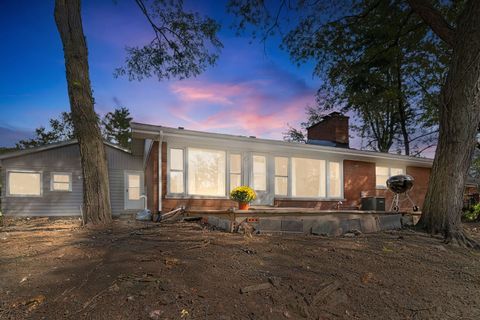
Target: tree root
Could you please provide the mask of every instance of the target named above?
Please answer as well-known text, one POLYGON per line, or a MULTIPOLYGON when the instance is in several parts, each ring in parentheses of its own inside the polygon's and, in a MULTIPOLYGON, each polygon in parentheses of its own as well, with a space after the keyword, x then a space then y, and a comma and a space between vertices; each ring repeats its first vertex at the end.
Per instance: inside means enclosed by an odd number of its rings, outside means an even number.
POLYGON ((465 231, 461 230, 457 231, 452 231, 448 232, 445 236, 445 241, 443 241, 447 244, 452 244, 461 247, 469 248, 473 249, 480 250, 480 243, 477 241, 471 238, 465 231))

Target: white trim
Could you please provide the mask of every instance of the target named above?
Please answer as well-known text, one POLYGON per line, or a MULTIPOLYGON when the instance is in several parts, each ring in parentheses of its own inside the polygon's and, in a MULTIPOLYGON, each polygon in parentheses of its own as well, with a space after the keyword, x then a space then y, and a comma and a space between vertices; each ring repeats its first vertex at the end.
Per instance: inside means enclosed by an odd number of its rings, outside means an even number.
POLYGON ((72 192, 73 184, 73 177, 71 172, 51 172, 50 175, 50 191, 53 192, 72 192), (54 180, 53 176, 57 174, 58 175, 68 175, 69 177, 69 189, 67 190, 58 190, 54 189, 54 180))
POLYGON ((29 170, 28 170, 7 169, 6 172, 6 193, 5 193, 7 197, 19 197, 23 198, 32 197, 36 198, 43 197, 43 171, 29 170), (18 173, 32 173, 39 174, 40 176, 40 194, 38 195, 18 194, 11 194, 10 191, 10 174, 11 172, 18 173))
POLYGON ((158 211, 162 213, 162 202, 163 180, 162 163, 163 137, 163 131, 160 130, 159 135, 159 139, 158 144, 159 142, 158 153, 158 211))
POLYGON ((427 167, 431 167, 433 163, 433 159, 413 157, 409 156, 353 149, 323 146, 307 144, 287 142, 278 140, 254 138, 224 134, 204 132, 166 127, 131 122, 132 134, 136 137, 144 138, 149 137, 157 137, 160 127, 164 132, 164 136, 167 137, 200 140, 201 143, 205 143, 206 140, 215 140, 214 145, 232 145, 232 141, 247 143, 253 146, 263 144, 266 146, 261 146, 265 152, 278 152, 278 147, 287 148, 293 152, 297 151, 322 152, 334 155, 342 155, 347 156, 348 160, 354 160, 358 158, 371 158, 370 162, 376 162, 373 159, 401 161, 414 165, 427 167))

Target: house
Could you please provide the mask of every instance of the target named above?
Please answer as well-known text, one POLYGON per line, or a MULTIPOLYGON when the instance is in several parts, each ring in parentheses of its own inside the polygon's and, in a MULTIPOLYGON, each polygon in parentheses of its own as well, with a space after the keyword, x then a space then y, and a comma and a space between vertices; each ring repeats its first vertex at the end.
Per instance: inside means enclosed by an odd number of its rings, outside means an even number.
MULTIPOLYGON (((77 141, 72 140, 0 155, 0 164, 1 205, 1 210, 4 214, 14 216, 80 216, 82 211, 83 195, 83 188, 79 146, 77 141)), ((144 207, 144 199, 140 197, 144 192, 142 156, 133 156, 132 153, 115 145, 105 142, 105 146, 108 165, 110 192, 110 197, 113 215, 117 215, 135 212, 144 207)))
MULTIPOLYGON (((149 209, 153 212, 165 212, 180 206, 198 210, 209 209, 228 209, 237 205, 228 199, 229 191, 240 185, 248 185, 255 189, 259 198, 252 204, 265 206, 315 208, 321 210, 337 209, 341 203, 342 208, 359 207, 363 196, 386 196, 386 209, 390 208, 393 194, 386 189, 386 181, 391 175, 408 174, 415 178, 414 190, 410 194, 415 203, 421 208, 427 189, 432 163, 431 159, 351 149, 349 145, 348 117, 333 112, 307 130, 307 143, 303 144, 241 136, 203 132, 137 123, 131 124, 134 139, 143 141, 144 146, 145 178, 149 209)), ((412 210, 411 203, 403 202, 402 210, 412 210)))
MULTIPOLYGON (((132 150, 128 151, 105 142, 108 164, 112 210, 114 215, 136 212, 142 208, 145 200, 152 213, 167 212, 181 206, 196 210, 226 210, 238 205, 229 199, 229 191, 240 185, 248 185, 255 189, 258 196, 253 205, 281 207, 314 208, 321 210, 344 208, 359 208, 363 196, 382 196, 386 198, 386 209, 390 208, 392 193, 386 189, 386 181, 391 175, 408 174, 415 178, 414 190, 410 194, 416 204, 421 208, 426 192, 432 164, 431 159, 351 149, 349 145, 348 117, 333 112, 308 129, 307 143, 296 143, 242 136, 204 132, 137 123, 131 123, 132 133, 132 150)), ((83 187, 78 143, 74 140, 1 155, 0 160, 2 189, 1 196, 1 209, 4 214, 30 216, 64 216, 81 214, 83 187)), ((410 203, 403 202, 402 210, 412 210, 410 203)))

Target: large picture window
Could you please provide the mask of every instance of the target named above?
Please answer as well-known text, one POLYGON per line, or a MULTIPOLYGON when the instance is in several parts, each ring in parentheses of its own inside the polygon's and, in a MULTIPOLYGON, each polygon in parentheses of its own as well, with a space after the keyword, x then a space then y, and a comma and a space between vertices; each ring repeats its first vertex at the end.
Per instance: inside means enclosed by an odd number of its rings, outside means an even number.
POLYGON ((376 166, 376 186, 379 188, 386 188, 386 181, 392 176, 403 174, 404 174, 404 169, 400 168, 381 166, 376 166))
POLYGON ((169 192, 175 194, 184 193, 184 149, 170 149, 170 159, 169 167, 170 171, 169 180, 170 187, 169 192))
POLYGON ((41 172, 12 171, 8 171, 8 195, 17 196, 42 196, 42 176, 41 172))
POLYGON ((188 194, 193 195, 216 196, 225 196, 225 185, 226 177, 225 173, 226 163, 226 153, 222 151, 188 148, 188 194))
POLYGON ((300 158, 292 158, 292 196, 297 197, 326 197, 325 160, 321 160, 300 158))

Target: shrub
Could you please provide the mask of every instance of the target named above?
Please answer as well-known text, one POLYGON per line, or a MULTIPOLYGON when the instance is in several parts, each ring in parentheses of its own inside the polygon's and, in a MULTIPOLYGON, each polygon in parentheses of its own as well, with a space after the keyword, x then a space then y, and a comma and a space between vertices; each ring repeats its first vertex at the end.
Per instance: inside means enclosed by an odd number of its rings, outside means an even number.
POLYGON ((468 210, 463 213, 462 218, 466 221, 474 221, 479 217, 480 213, 480 203, 473 205, 469 210, 468 210))
POLYGON ((256 195, 255 191, 251 188, 247 186, 241 186, 232 190, 230 194, 230 199, 241 203, 249 203, 254 200, 256 199, 256 195))

